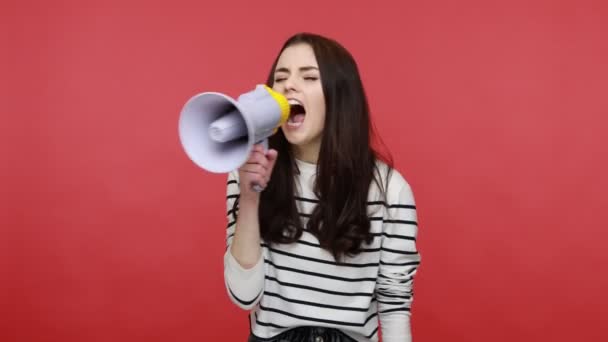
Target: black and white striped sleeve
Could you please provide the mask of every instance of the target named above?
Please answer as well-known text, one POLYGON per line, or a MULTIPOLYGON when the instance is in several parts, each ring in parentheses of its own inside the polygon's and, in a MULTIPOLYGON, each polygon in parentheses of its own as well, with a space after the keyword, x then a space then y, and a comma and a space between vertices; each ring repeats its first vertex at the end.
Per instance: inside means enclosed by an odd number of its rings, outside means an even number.
POLYGON ((234 171, 228 174, 227 187, 227 216, 226 239, 226 251, 224 257, 224 277, 226 289, 232 302, 243 309, 249 310, 255 306, 260 300, 264 284, 264 260, 261 256, 257 264, 251 268, 245 269, 238 263, 232 254, 230 248, 234 236, 236 225, 236 219, 238 215, 238 204, 239 194, 238 173, 234 171))
POLYGON ((378 305, 378 311, 384 342, 411 342, 410 316, 413 297, 413 281, 421 260, 420 255, 416 247, 416 240, 418 232, 417 214, 414 196, 410 186, 399 173, 395 172, 388 187, 388 201, 383 224, 383 232, 378 279, 376 286, 376 290, 378 305))

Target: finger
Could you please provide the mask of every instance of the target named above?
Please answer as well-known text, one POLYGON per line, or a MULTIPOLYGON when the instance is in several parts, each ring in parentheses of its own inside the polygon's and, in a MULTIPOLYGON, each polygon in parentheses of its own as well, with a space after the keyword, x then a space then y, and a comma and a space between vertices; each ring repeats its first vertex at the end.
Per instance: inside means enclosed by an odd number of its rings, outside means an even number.
POLYGON ((264 168, 268 168, 269 165, 267 157, 262 153, 260 152, 253 152, 249 159, 248 159, 246 163, 249 164, 259 164, 263 166, 264 168))
POLYGON ((269 173, 271 173, 273 169, 275 164, 278 157, 278 151, 277 151, 273 149, 269 149, 266 154, 266 158, 268 159, 268 163, 267 168, 269 171, 269 173))
POLYGON ((257 185, 263 189, 266 188, 267 184, 267 181, 264 180, 264 177, 257 175, 254 177, 252 177, 251 182, 252 185, 257 185))
POLYGON ((241 173, 242 172, 257 174, 261 174, 262 175, 267 173, 267 168, 257 163, 249 163, 244 165, 240 168, 241 173))
POLYGON ((253 152, 258 152, 264 154, 265 150, 264 146, 261 144, 257 144, 253 146, 252 151, 253 152))

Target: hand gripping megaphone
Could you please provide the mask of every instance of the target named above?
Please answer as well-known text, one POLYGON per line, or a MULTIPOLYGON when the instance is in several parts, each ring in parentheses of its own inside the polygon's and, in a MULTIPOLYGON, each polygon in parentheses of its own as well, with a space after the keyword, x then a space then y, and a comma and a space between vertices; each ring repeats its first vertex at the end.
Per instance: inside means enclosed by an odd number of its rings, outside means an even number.
POLYGON ((267 138, 276 132, 279 126, 288 120, 290 110, 290 106, 286 98, 265 85, 257 85, 255 89, 239 96, 237 100, 223 94, 215 92, 206 92, 195 95, 186 102, 180 114, 178 131, 181 144, 188 157, 198 166, 210 172, 217 173, 226 173, 238 168, 247 161, 255 143, 263 143, 268 149, 267 138))

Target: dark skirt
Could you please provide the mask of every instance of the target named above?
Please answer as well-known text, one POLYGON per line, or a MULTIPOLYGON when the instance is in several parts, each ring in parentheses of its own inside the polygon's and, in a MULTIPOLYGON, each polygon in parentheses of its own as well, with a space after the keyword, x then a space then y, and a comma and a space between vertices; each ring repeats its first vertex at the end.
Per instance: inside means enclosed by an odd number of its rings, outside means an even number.
POLYGON ((269 339, 258 338, 251 333, 248 339, 248 342, 356 342, 356 341, 338 329, 306 326, 307 327, 299 327, 288 330, 276 336, 269 339))

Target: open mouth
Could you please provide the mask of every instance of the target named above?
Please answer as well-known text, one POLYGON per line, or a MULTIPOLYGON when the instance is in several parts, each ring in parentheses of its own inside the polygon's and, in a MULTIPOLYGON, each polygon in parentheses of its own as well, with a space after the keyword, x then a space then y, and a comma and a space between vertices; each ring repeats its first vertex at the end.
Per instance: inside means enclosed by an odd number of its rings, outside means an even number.
POLYGON ((290 127, 296 128, 300 126, 303 122, 306 114, 304 106, 297 100, 293 99, 289 99, 290 109, 290 115, 287 124, 290 127))

